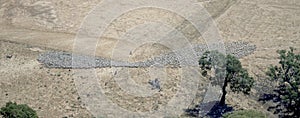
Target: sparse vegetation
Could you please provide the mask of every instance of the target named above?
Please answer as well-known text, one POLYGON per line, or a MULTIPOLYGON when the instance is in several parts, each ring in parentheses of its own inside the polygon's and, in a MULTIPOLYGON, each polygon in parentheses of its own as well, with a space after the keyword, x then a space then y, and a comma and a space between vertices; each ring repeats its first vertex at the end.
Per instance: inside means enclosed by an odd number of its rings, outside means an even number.
POLYGON ((268 78, 276 82, 277 84, 276 88, 272 94, 271 95, 272 99, 268 99, 271 101, 275 103, 277 105, 269 108, 274 110, 274 113, 279 115, 279 117, 288 118, 299 118, 300 116, 300 63, 300 54, 295 54, 294 52, 295 48, 290 48, 290 50, 289 51, 283 50, 279 50, 278 52, 280 61, 279 62, 279 66, 271 66, 266 74, 267 74, 268 78))
MULTIPOLYGON (((160 111, 174 111, 182 107, 189 109, 198 117, 203 114, 207 117, 218 118, 231 111, 230 116, 240 116, 239 114, 252 114, 252 112, 239 110, 251 109, 267 114, 268 118, 275 113, 274 117, 300 117, 300 94, 299 73, 300 33, 300 0, 231 0, 157 1, 130 1, 98 0, 0 0, 0 81, 0 118, 5 117, 1 114, 10 112, 21 111, 19 104, 25 103, 37 111, 39 117, 70 118, 91 118, 93 114, 98 117, 97 114, 122 117, 129 116, 126 112, 118 112, 116 108, 133 113, 156 112, 163 117, 169 113, 160 111), (227 53, 239 58, 243 66, 235 59, 227 61, 228 55, 209 54, 204 58, 202 73, 205 77, 201 77, 192 87, 189 80, 201 68, 185 73, 190 64, 193 69, 205 51, 217 48, 224 48, 227 53), (204 62, 212 56, 218 56, 225 59, 220 61, 212 59, 208 62, 204 62), (260 104, 258 98, 263 94, 267 104, 260 104), (227 62, 232 62, 233 69, 228 73, 227 62), (221 87, 207 86, 206 82, 219 85, 221 87), (176 98, 181 98, 186 101, 178 103, 176 98), (9 108, 5 106, 7 101, 12 101, 9 108), (99 104, 91 100, 101 103, 111 103, 112 105, 99 104), (93 72, 82 74, 76 74, 79 72, 93 72), (191 95, 195 98, 183 99, 191 95), (100 106, 102 109, 92 110, 100 106), (298 49, 288 49, 292 46, 298 49), (91 75, 97 78, 87 78, 91 75), (254 86, 252 77, 256 80, 254 86), (232 91, 241 93, 235 95, 232 91), (280 51, 275 51, 279 49, 285 49, 280 51), (219 103, 224 105, 218 107, 219 103), (267 68, 271 64, 275 65, 267 68), (251 96, 242 93, 251 94, 251 96), (104 97, 108 99, 100 99, 104 97)), ((179 109, 178 116, 186 109, 179 109)))
POLYGON ((236 111, 228 113, 223 115, 224 118, 267 118, 266 115, 260 112, 253 110, 242 110, 240 111, 236 111))
POLYGON ((199 64, 202 70, 202 75, 207 77, 217 82, 217 84, 221 84, 222 88, 222 97, 220 101, 219 105, 225 105, 225 101, 227 92, 226 89, 228 85, 230 85, 230 89, 234 92, 241 92, 245 94, 249 94, 249 92, 254 83, 254 78, 250 77, 246 69, 242 68, 241 62, 235 57, 230 55, 225 56, 225 55, 219 52, 215 51, 210 51, 212 52, 205 52, 199 61, 199 64))
POLYGON ((18 103, 8 102, 4 108, 3 106, 0 110, 0 114, 4 117, 2 118, 38 118, 36 111, 29 107, 28 105, 24 104, 18 104, 20 105, 16 104, 18 103))

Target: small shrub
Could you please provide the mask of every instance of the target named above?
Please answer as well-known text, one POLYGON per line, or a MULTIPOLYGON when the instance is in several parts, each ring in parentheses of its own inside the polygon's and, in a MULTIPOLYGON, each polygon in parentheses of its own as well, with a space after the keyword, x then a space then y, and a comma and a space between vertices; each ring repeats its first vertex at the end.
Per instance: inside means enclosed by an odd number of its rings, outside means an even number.
POLYGON ((239 111, 235 111, 230 113, 228 113, 222 116, 225 118, 267 118, 266 115, 263 114, 263 113, 253 110, 243 110, 239 111))
POLYGON ((3 117, 4 118, 38 118, 36 111, 35 111, 27 105, 25 104, 19 104, 19 105, 15 103, 11 102, 7 102, 5 107, 3 107, 0 109, 0 113, 3 117))

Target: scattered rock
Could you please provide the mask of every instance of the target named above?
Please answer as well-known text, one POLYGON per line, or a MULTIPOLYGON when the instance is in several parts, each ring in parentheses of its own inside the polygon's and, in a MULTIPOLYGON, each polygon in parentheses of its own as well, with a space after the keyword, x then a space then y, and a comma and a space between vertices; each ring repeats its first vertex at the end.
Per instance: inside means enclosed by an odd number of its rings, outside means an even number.
MULTIPOLYGON (((77 69, 94 68, 117 67, 127 67, 131 68, 144 67, 149 67, 153 65, 161 66, 165 66, 169 65, 177 67, 184 66, 195 65, 194 61, 186 61, 186 59, 189 59, 189 55, 185 52, 190 52, 188 48, 183 48, 183 49, 173 52, 161 55, 157 57, 141 62, 136 62, 132 63, 128 62, 112 60, 99 57, 86 56, 82 55, 78 55, 65 52, 48 52, 44 53, 39 56, 38 61, 46 66, 46 67, 51 68, 56 68, 69 69, 73 68, 77 69)), ((252 54, 256 49, 256 46, 250 44, 246 42, 232 42, 230 43, 225 43, 226 52, 227 54, 231 54, 239 58, 252 54)), ((203 44, 204 45, 194 45, 193 48, 196 54, 195 56, 196 58, 200 58, 204 52, 208 50, 207 46, 203 44)))
POLYGON ((12 55, 7 55, 6 58, 8 59, 10 59, 14 56, 12 55))
POLYGON ((159 82, 158 78, 154 79, 156 80, 150 80, 149 83, 152 87, 152 89, 156 89, 161 90, 160 84, 160 80, 159 82))
POLYGON ((36 52, 43 52, 45 51, 39 48, 35 47, 33 48, 29 48, 29 50, 36 52))

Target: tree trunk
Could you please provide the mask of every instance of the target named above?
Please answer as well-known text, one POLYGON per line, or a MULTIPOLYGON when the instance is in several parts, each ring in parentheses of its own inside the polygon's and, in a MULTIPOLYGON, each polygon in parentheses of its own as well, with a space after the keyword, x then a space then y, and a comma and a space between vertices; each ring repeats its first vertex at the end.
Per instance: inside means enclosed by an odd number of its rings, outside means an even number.
POLYGON ((225 105, 226 92, 226 90, 224 93, 224 90, 219 104, 220 105, 222 106, 225 105))
POLYGON ((226 93, 227 95, 226 88, 228 83, 226 82, 228 82, 227 79, 227 77, 224 82, 224 84, 222 88, 222 95, 219 105, 221 105, 221 106, 225 105, 226 93))

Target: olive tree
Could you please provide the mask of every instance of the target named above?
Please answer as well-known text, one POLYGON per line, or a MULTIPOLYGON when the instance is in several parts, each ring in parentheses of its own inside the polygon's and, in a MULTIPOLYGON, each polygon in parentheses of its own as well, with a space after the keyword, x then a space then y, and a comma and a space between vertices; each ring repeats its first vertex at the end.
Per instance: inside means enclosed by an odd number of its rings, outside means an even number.
POLYGON ((200 65, 202 71, 202 75, 209 78, 209 79, 216 80, 222 87, 222 96, 219 105, 225 105, 226 94, 227 94, 226 88, 229 86, 232 91, 237 93, 241 92, 248 95, 254 83, 254 78, 250 77, 246 69, 242 68, 241 62, 234 56, 230 55, 225 55, 217 51, 208 51, 203 54, 203 55, 199 61, 199 65, 200 65))
POLYGON ((279 115, 281 117, 289 117, 299 118, 300 116, 300 63, 300 54, 295 54, 294 52, 295 48, 290 48, 289 52, 285 50, 280 50, 276 52, 279 54, 279 65, 274 66, 274 65, 271 66, 266 73, 268 78, 274 81, 274 83, 277 83, 273 95, 273 99, 269 99, 277 105, 269 108, 274 109, 274 113, 279 115))

